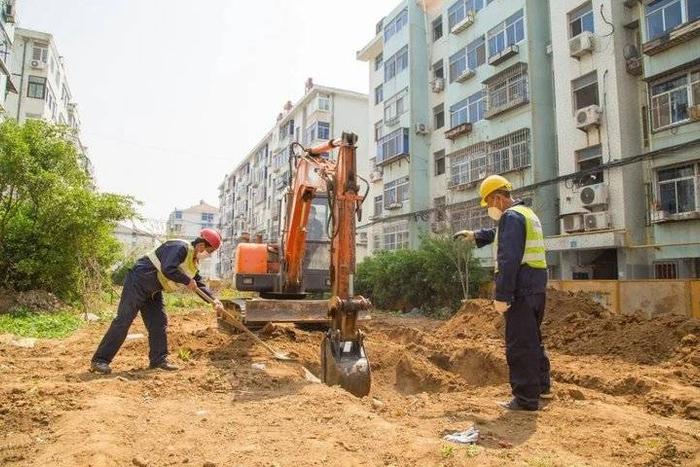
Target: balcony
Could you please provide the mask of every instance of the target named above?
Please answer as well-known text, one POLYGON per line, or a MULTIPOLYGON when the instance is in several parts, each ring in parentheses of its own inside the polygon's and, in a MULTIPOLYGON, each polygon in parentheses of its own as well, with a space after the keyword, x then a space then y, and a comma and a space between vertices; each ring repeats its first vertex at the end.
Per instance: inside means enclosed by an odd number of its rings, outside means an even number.
POLYGON ((487 94, 487 109, 484 116, 485 119, 491 119, 505 112, 529 103, 528 83, 527 64, 520 62, 487 79, 482 83, 486 86, 487 94))
POLYGON ((472 129, 472 124, 469 122, 465 122, 454 127, 446 131, 445 132, 445 137, 453 141, 463 135, 471 133, 472 129))
POLYGON ((377 151, 376 162, 377 168, 405 157, 409 157, 409 128, 400 128, 385 136, 377 142, 377 151))
POLYGON ((700 37, 700 18, 691 22, 680 25, 666 34, 662 36, 644 43, 642 46, 643 53, 649 56, 653 56, 682 43, 686 42, 696 37, 700 37))

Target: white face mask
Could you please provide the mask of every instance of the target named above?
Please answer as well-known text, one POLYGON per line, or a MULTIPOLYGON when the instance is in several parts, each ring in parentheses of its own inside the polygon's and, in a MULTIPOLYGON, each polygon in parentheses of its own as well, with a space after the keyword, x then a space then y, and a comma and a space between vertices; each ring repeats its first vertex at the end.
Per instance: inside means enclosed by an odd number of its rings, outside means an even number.
POLYGON ((209 257, 210 255, 211 254, 207 251, 205 250, 197 254, 197 259, 201 261, 209 257))
POLYGON ((488 216, 495 221, 499 221, 502 215, 502 211, 499 208, 495 207, 489 207, 488 210, 488 216))

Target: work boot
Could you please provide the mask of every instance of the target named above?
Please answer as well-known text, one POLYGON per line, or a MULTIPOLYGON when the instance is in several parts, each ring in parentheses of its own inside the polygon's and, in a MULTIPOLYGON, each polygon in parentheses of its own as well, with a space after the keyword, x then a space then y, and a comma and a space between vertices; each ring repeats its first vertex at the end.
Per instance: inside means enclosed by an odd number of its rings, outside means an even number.
POLYGON ((179 367, 169 362, 168 360, 165 360, 158 364, 152 364, 148 367, 151 369, 160 369, 168 371, 175 371, 179 370, 179 367))
POLYGON ((104 362, 97 362, 93 361, 92 363, 91 361, 90 371, 93 372, 99 373, 105 375, 110 374, 112 370, 111 369, 108 363, 104 362))
POLYGON ((551 389, 547 389, 540 393, 540 399, 545 400, 549 400, 553 399, 553 394, 551 391, 551 389))
POLYGON ((538 407, 533 408, 522 405, 516 398, 509 401, 497 402, 497 405, 508 410, 513 411, 535 411, 539 410, 538 407))

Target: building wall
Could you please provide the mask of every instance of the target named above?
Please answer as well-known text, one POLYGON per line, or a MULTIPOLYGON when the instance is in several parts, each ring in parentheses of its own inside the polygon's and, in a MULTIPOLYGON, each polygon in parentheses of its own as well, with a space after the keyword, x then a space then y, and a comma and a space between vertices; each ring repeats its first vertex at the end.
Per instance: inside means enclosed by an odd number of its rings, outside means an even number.
POLYGON ((16 1, 7 1, 2 4, 0 15, 0 120, 8 117, 8 111, 6 107, 6 97, 8 93, 16 92, 12 78, 12 61, 15 59, 13 46, 15 33, 15 25, 17 18, 17 5, 16 1))

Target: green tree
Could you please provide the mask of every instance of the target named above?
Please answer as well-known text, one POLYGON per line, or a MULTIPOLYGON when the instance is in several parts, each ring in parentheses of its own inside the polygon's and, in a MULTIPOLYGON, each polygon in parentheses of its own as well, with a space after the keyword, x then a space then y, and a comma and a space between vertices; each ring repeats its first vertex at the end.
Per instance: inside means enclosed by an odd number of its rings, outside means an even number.
POLYGON ((0 124, 0 284, 12 289, 23 290, 38 288, 50 291, 67 300, 80 299, 89 288, 89 284, 107 279, 107 269, 119 257, 119 246, 112 234, 116 222, 134 216, 134 200, 130 197, 95 191, 91 177, 82 164, 82 157, 76 148, 71 129, 31 119, 22 126, 10 120, 0 124))
POLYGON ((365 258, 357 267, 355 285, 357 292, 372 299, 373 303, 380 308, 396 308, 407 310, 413 307, 419 307, 427 311, 434 311, 440 308, 456 309, 463 298, 467 298, 476 291, 485 279, 485 274, 478 261, 473 255, 473 246, 460 240, 454 240, 448 235, 424 235, 417 250, 381 251, 370 257, 365 258))

